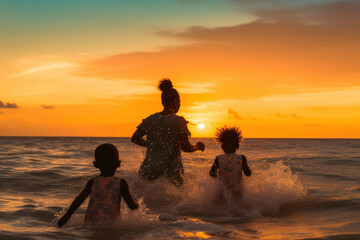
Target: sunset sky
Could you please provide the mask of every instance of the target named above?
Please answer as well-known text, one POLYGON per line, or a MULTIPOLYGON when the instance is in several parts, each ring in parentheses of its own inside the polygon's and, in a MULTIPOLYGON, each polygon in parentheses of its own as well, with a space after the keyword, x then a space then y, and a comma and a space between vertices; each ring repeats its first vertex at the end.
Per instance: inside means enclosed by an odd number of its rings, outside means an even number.
POLYGON ((244 137, 339 138, 360 138, 360 1, 304 0, 107 0, 103 1, 85 0, 66 0, 60 1, 38 0, 5 0, 0 2, 0 136, 95 136, 124 137, 131 136, 142 119, 151 114, 162 110, 160 92, 156 89, 157 83, 163 77, 169 77, 180 93, 182 105, 178 114, 187 118, 193 136, 212 137, 216 128, 226 125, 241 127, 244 137), (200 123, 205 125, 204 129, 197 128, 200 123))

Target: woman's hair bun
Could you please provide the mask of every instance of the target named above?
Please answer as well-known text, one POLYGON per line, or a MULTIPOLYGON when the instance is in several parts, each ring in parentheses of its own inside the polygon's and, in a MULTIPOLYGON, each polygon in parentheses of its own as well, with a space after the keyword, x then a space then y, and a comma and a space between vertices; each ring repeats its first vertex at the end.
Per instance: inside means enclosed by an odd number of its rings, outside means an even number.
POLYGON ((173 87, 171 80, 167 78, 165 78, 160 81, 159 82, 158 86, 159 90, 163 91, 161 92, 167 91, 172 89, 173 87))

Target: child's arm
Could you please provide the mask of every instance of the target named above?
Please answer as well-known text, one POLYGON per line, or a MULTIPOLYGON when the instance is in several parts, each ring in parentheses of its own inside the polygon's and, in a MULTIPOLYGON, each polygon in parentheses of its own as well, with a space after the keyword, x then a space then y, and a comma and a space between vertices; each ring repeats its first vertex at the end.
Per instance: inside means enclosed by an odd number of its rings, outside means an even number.
POLYGON ((134 133, 131 138, 131 142, 132 142, 140 146, 148 147, 147 146, 147 141, 144 139, 143 138, 146 134, 146 132, 140 128, 137 128, 137 129, 134 133))
POLYGON ((204 151, 205 147, 204 143, 203 142, 199 142, 195 144, 197 145, 193 145, 189 142, 189 138, 188 135, 184 134, 180 134, 179 137, 181 145, 181 149, 185 152, 194 152, 198 150, 203 151, 204 151))
POLYGON ((90 179, 87 183, 85 187, 81 192, 74 200, 69 208, 65 214, 61 217, 57 223, 58 226, 61 227, 64 225, 65 225, 72 215, 80 206, 89 195, 90 195, 93 184, 94 179, 90 179))
POLYGON ((251 177, 252 172, 247 163, 247 160, 245 156, 243 154, 242 158, 243 164, 243 168, 242 166, 244 174, 249 177, 250 175, 251 177))
POLYGON ((120 185, 120 192, 127 204, 129 208, 133 210, 138 208, 139 206, 139 204, 133 199, 131 194, 129 190, 128 184, 127 184, 126 180, 122 179, 121 178, 120 185))
POLYGON ((218 177, 217 176, 218 164, 218 157, 216 157, 216 160, 215 158, 214 163, 211 168, 210 172, 210 176, 214 178, 218 177))

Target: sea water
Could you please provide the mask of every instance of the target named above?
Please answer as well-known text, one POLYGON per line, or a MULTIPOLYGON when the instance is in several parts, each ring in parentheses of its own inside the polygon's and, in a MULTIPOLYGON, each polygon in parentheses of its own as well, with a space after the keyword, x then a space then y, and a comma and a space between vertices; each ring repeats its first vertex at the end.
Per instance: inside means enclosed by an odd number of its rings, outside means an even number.
POLYGON ((186 153, 182 155, 185 172, 185 184, 180 188, 173 186, 165 178, 149 183, 139 178, 137 171, 145 154, 145 149, 132 144, 129 138, 79 138, 57 137, 0 137, 0 239, 192 239, 360 239, 360 140, 356 139, 245 139, 238 152, 245 155, 253 172, 251 177, 244 176, 245 189, 243 198, 235 200, 221 195, 221 188, 216 179, 209 178, 209 170, 216 156, 222 154, 220 146, 210 138, 192 139, 191 142, 203 141, 206 146, 205 152, 186 153), (79 208, 65 227, 57 229, 56 222, 90 178, 98 175, 98 170, 92 166, 93 152, 96 146, 103 143, 112 143, 118 148, 122 163, 117 175, 126 179, 134 196, 141 203, 138 210, 130 210, 122 203, 121 217, 113 226, 106 228, 91 228, 83 224, 87 201, 79 208))

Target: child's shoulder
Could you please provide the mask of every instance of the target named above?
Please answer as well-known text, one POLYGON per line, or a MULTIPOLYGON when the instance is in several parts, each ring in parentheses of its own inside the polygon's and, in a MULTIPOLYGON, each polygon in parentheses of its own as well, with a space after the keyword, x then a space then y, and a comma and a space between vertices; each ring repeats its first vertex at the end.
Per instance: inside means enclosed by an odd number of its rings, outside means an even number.
POLYGON ((246 157, 242 154, 235 154, 236 158, 240 161, 241 161, 246 157))
POLYGON ((244 155, 242 154, 235 154, 236 156, 240 158, 244 157, 244 155))
POLYGON ((120 183, 121 186, 122 182, 126 182, 123 178, 116 176, 112 177, 114 178, 114 181, 120 183))
POLYGON ((224 153, 224 154, 217 155, 217 157, 215 158, 229 157, 241 158, 245 155, 242 154, 238 154, 234 153, 228 154, 224 153))
POLYGON ((113 183, 117 183, 115 182, 121 183, 121 182, 123 179, 117 176, 110 176, 108 177, 100 176, 101 175, 94 177, 89 180, 89 182, 96 182, 98 184, 106 184, 111 182, 113 183))
POLYGON ((234 153, 230 154, 221 154, 216 157, 215 161, 231 161, 236 160, 236 162, 241 162, 243 160, 244 156, 243 154, 239 154, 234 153))

